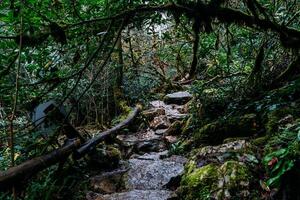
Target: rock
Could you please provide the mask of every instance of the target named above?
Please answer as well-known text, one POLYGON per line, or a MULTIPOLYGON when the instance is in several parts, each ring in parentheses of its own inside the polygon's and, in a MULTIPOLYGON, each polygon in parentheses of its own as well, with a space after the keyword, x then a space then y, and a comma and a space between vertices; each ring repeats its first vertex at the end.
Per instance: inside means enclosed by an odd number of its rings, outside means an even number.
POLYGON ((180 106, 173 104, 171 105, 166 105, 165 108, 165 113, 167 117, 170 120, 168 121, 174 122, 176 120, 180 120, 184 119, 187 115, 188 114, 181 113, 181 106, 180 106))
POLYGON ((250 137, 257 133, 259 129, 259 127, 256 114, 251 113, 253 114, 246 114, 242 116, 234 117, 229 118, 225 120, 220 120, 207 124, 202 127, 197 131, 194 134, 194 140, 196 144, 201 144, 205 143, 207 144, 216 145, 222 143, 224 139, 228 138, 239 137, 250 137))
POLYGON ((161 129, 165 129, 169 127, 170 125, 170 123, 166 116, 158 116, 154 118, 152 122, 150 122, 150 127, 154 130, 161 129))
POLYGON ((154 151, 156 152, 160 150, 161 149, 165 148, 164 144, 161 140, 161 135, 156 134, 153 130, 149 129, 147 129, 147 130, 135 133, 135 135, 119 135, 116 137, 118 141, 119 145, 120 143, 123 148, 124 146, 126 153, 126 149, 131 151, 126 154, 130 155, 132 150, 139 153, 146 152, 154 151))
POLYGON ((184 172, 184 167, 182 163, 178 163, 173 161, 163 160, 148 160, 134 159, 130 159, 129 162, 130 170, 128 171, 126 185, 127 189, 133 190, 131 189, 152 190, 161 189, 164 185, 168 183, 172 177, 176 177, 184 172))
POLYGON ((143 111, 142 114, 143 115, 149 120, 153 120, 153 118, 160 115, 164 115, 165 113, 165 112, 164 108, 158 107, 160 108, 152 108, 148 110, 143 111))
POLYGON ((159 129, 155 131, 155 134, 158 135, 164 135, 166 133, 168 133, 166 132, 170 129, 159 129))
POLYGON ((202 148, 197 152, 197 156, 205 157, 208 156, 213 155, 226 153, 232 151, 236 151, 244 149, 249 145, 245 140, 238 140, 228 143, 216 146, 206 146, 202 148))
POLYGON ((167 143, 172 144, 176 143, 178 140, 179 139, 175 136, 165 136, 164 139, 165 139, 167 143))
POLYGON ((131 159, 149 160, 159 160, 163 157, 167 157, 168 153, 167 149, 166 151, 160 152, 156 152, 158 153, 154 152, 146 153, 142 155, 139 155, 135 154, 131 156, 131 159))
POLYGON ((165 102, 168 104, 175 104, 182 105, 186 103, 190 100, 192 99, 192 96, 189 92, 185 91, 180 91, 182 92, 178 92, 166 95, 164 99, 164 103, 165 102))
POLYGON ((107 146, 103 149, 98 148, 89 154, 90 161, 93 165, 97 165, 98 168, 107 169, 113 169, 117 167, 121 158, 121 152, 116 148, 112 146, 107 146))
POLYGON ((182 131, 181 130, 182 126, 182 122, 178 121, 175 121, 175 123, 174 121, 168 129, 166 133, 166 135, 180 135, 182 131))
POLYGON ((143 152, 156 152, 160 150, 160 148, 162 148, 160 141, 156 140, 151 140, 153 141, 145 141, 139 142, 136 146, 136 152, 140 153, 143 152))
POLYGON ((250 181, 252 177, 250 172, 244 163, 239 162, 235 161, 226 161, 223 165, 219 166, 215 164, 209 164, 199 168, 197 168, 195 161, 191 161, 187 166, 185 175, 182 177, 181 186, 179 190, 181 198, 186 200, 203 199, 215 199, 219 200, 228 199, 254 199, 249 197, 249 189, 250 181))
POLYGON ((151 108, 156 108, 165 107, 166 105, 163 101, 155 100, 157 101, 152 101, 149 103, 151 108))
POLYGON ((122 190, 121 185, 122 187, 123 177, 124 173, 128 170, 115 170, 117 171, 110 172, 106 172, 100 175, 92 177, 90 180, 93 191, 99 192, 103 194, 109 194, 117 192, 122 190))
POLYGON ((174 193, 174 192, 166 190, 132 190, 130 191, 121 193, 117 193, 109 195, 93 194, 89 194, 89 195, 94 197, 88 197, 87 195, 88 200, 167 200, 176 196, 174 193))
POLYGON ((137 145, 138 139, 135 135, 117 135, 116 138, 118 143, 119 143, 124 147, 130 147, 135 145, 136 143, 137 145))

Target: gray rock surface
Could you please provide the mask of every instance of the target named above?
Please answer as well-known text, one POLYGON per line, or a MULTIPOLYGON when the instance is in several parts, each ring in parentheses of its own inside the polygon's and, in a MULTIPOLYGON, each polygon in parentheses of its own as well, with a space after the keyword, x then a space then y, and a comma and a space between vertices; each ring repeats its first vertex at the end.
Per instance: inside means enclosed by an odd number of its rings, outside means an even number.
POLYGON ((184 171, 184 167, 182 163, 172 161, 164 160, 158 159, 160 160, 149 160, 133 159, 129 160, 130 169, 127 176, 128 176, 126 188, 131 189, 140 189, 144 190, 147 189, 149 190, 162 189, 164 185, 168 183, 172 177, 176 177, 181 175, 184 171))
POLYGON ((174 192, 166 190, 132 190, 130 191, 121 193, 117 193, 109 195, 93 194, 88 194, 87 197, 88 200, 166 200, 174 196, 174 192))
POLYGON ((165 102, 168 104, 175 104, 182 105, 186 103, 190 100, 192 99, 192 95, 189 92, 185 91, 179 91, 181 92, 177 92, 170 94, 166 95, 164 99, 164 103, 165 102))
POLYGON ((89 200, 166 200, 176 196, 174 191, 177 186, 173 184, 179 180, 184 171, 184 165, 188 160, 181 156, 168 156, 167 145, 177 142, 180 134, 181 120, 187 116, 187 104, 182 106, 193 97, 187 92, 178 92, 167 95, 168 102, 173 104, 168 104, 159 100, 150 102, 150 108, 142 113, 149 124, 149 128, 140 131, 133 134, 123 135, 117 135, 117 142, 124 148, 125 152, 131 152, 125 154, 130 158, 127 160, 126 169, 129 169, 125 173, 109 175, 96 176, 92 182, 95 191, 89 192, 86 197, 89 200), (118 182, 117 186, 122 185, 120 189, 113 184, 118 182), (120 184, 120 176, 122 180, 120 184), (102 194, 96 193, 93 192, 99 192, 102 194))

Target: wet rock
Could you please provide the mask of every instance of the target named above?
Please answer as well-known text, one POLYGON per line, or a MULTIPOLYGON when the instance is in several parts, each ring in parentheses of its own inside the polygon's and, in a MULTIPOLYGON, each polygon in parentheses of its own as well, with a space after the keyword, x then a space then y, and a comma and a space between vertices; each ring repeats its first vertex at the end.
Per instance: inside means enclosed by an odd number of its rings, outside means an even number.
POLYGON ((125 169, 123 170, 118 170, 110 172, 106 172, 100 175, 92 177, 90 180, 91 186, 93 190, 94 191, 106 194, 109 194, 117 192, 122 190, 123 180, 123 176, 127 170, 125 169))
POLYGON ((117 167, 121 158, 121 152, 116 148, 112 146, 107 146, 104 148, 98 148, 89 154, 89 160, 91 164, 96 166, 102 169, 113 169, 117 167))
POLYGON ((219 200, 228 199, 253 199, 248 197, 250 194, 249 189, 250 181, 252 177, 250 172, 244 163, 239 162, 235 161, 226 161, 223 165, 219 166, 215 164, 209 164, 199 168, 197 167, 195 162, 191 161, 187 166, 185 175, 182 178, 180 191, 182 199, 190 200, 199 199, 215 199, 219 200))
POLYGON ((167 143, 169 144, 173 144, 177 142, 178 140, 179 139, 175 136, 165 136, 164 138, 167 143))
POLYGON ((154 118, 155 117, 160 115, 164 115, 165 113, 165 109, 161 107, 157 107, 159 108, 152 108, 148 110, 143 111, 142 114, 144 116, 149 120, 153 120, 154 118))
POLYGON ((146 153, 142 155, 139 155, 135 154, 131 156, 131 159, 149 160, 159 160, 164 157, 167 157, 168 153, 167 149, 166 151, 158 152, 154 152, 146 153))
POLYGON ((159 129, 155 131, 155 134, 158 135, 164 135, 166 133, 168 133, 166 132, 170 129, 159 129))
POLYGON ((132 190, 130 191, 121 193, 117 193, 109 195, 93 194, 90 193, 89 196, 88 200, 166 200, 172 198, 173 198, 177 195, 174 194, 174 192, 166 190, 132 190))
POLYGON ((127 175, 128 176, 127 181, 126 187, 129 189, 133 189, 152 190, 159 189, 169 182, 171 178, 182 174, 184 169, 183 164, 171 161, 163 160, 149 160, 133 159, 129 160, 130 169, 127 175))
POLYGON ((165 129, 169 127, 170 125, 170 123, 166 116, 157 116, 157 118, 156 116, 150 124, 150 128, 152 128, 154 130, 161 129, 165 129))
POLYGON ((249 137, 253 136, 259 132, 259 127, 258 122, 257 115, 252 113, 253 114, 246 114, 242 116, 236 116, 228 118, 225 120, 218 120, 214 122, 207 124, 202 127, 197 131, 195 131, 194 136, 194 140, 196 144, 206 144, 217 145, 223 142, 223 140, 227 138, 242 137, 249 137))
POLYGON ((180 106, 173 104, 171 105, 166 105, 165 107, 165 111, 166 115, 169 120, 169 121, 174 122, 176 120, 181 120, 183 119, 188 115, 184 113, 181 113, 181 106, 180 106))
POLYGON ((153 141, 145 141, 139 142, 136 146, 136 151, 140 153, 143 152, 152 152, 150 151, 154 152, 159 151, 160 147, 161 149, 160 141, 156 140, 151 140, 153 141))
POLYGON ((116 138, 118 143, 119 143, 124 147, 129 147, 133 146, 138 142, 138 138, 134 135, 117 135, 116 138))
POLYGON ((161 140, 161 135, 156 134, 153 130, 149 129, 147 129, 147 130, 136 133, 133 135, 118 135, 117 138, 119 144, 123 147, 125 152, 128 152, 125 154, 130 155, 132 152, 132 150, 139 153, 146 152, 154 151, 156 152, 160 150, 161 149, 165 148, 164 144, 161 140))
POLYGON ((178 92, 166 95, 164 99, 164 103, 165 102, 168 104, 175 104, 182 105, 186 103, 190 100, 192 99, 192 96, 189 92, 185 91, 180 91, 182 92, 178 92))
POLYGON ((164 107, 167 105, 162 101, 156 100, 157 101, 152 101, 149 103, 151 108, 155 108, 164 107))
POLYGON ((250 145, 244 140, 238 140, 228 143, 216 146, 206 146, 200 149, 197 154, 199 156, 203 156, 203 157, 211 155, 222 154, 231 151, 236 151, 244 149, 250 145))
POLYGON ((168 129, 166 133, 166 135, 180 135, 182 131, 181 128, 182 130, 182 122, 180 121, 176 121, 172 123, 168 129))

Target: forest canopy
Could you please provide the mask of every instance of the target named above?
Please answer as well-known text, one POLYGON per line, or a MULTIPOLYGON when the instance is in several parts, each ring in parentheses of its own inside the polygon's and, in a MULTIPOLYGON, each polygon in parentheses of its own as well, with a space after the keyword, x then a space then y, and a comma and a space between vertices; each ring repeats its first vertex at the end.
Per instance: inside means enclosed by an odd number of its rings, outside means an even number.
MULTIPOLYGON (((4 189, 0 198, 45 199, 37 191, 47 191, 47 185, 51 188, 47 193, 49 199, 75 198, 71 191, 77 180, 72 178, 74 167, 89 169, 85 155, 101 148, 111 153, 110 145, 120 151, 120 159, 128 160, 130 156, 116 140, 118 134, 140 132, 152 126, 144 110, 154 100, 170 101, 167 94, 180 91, 188 92, 191 96, 186 109, 180 107, 185 117, 182 121, 171 122, 166 128, 176 130, 178 139, 168 147, 170 154, 184 155, 188 160, 177 191, 180 199, 205 199, 205 195, 214 199, 230 199, 225 191, 233 192, 232 197, 241 198, 236 191, 248 191, 248 199, 282 198, 288 192, 286 199, 299 198, 299 192, 293 190, 294 183, 287 174, 299 175, 299 152, 299 112, 300 38, 300 2, 296 0, 284 1, 274 0, 117 0, 5 0, 0 2, 0 185, 4 189), (227 165, 232 166, 237 165, 239 169, 251 186, 242 189, 231 185, 216 194, 212 191, 220 174, 212 174, 210 186, 205 191, 200 183, 190 184, 195 180, 193 176, 199 174, 204 170, 221 172, 227 165), (196 165, 206 146, 226 145, 229 139, 246 137, 247 149, 234 154, 240 156, 238 164, 231 156, 218 164, 207 154, 204 167, 196 165), (65 173, 62 180, 54 178, 59 171, 65 173), (257 173, 247 171, 255 165, 257 173), (28 173, 34 169, 26 166, 36 166, 36 173, 28 173), (252 159, 251 167, 247 165, 246 159, 252 159), (41 120, 33 116, 41 114, 41 120), (137 119, 134 127, 130 122, 137 119), (49 186, 52 181, 59 184, 49 186), (45 163, 34 162, 39 159, 45 163), (13 179, 6 179, 9 174, 13 179)), ((168 111, 166 106, 165 111, 155 110, 155 114, 168 111)), ((78 194, 85 193, 85 189, 80 188, 78 194)))

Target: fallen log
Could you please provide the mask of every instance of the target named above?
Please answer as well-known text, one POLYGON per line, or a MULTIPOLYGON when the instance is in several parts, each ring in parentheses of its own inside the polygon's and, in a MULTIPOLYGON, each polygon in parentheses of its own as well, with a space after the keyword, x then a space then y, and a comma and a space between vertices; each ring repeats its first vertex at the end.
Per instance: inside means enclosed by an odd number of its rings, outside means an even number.
POLYGON ((137 105, 130 115, 129 116, 129 117, 114 127, 103 132, 98 134, 97 136, 91 139, 85 143, 75 152, 74 153, 75 158, 80 158, 98 144, 110 135, 114 134, 115 133, 131 123, 135 118, 141 110, 141 106, 139 105, 137 105))
POLYGON ((135 118, 141 110, 141 106, 137 106, 128 117, 128 118, 118 124, 114 127, 103 132, 99 133, 99 135, 91 139, 82 145, 80 139, 76 139, 72 140, 62 147, 46 155, 34 158, 23 163, 17 166, 11 168, 5 171, 0 171, 0 192, 8 189, 15 185, 19 184, 23 181, 29 179, 36 174, 41 171, 45 169, 66 159, 73 153, 75 159, 78 159, 102 141, 108 136, 115 133, 131 123, 135 118))
POLYGON ((54 164, 58 163, 58 162, 66 159, 74 150, 80 146, 80 140, 75 140, 61 148, 57 149, 50 153, 46 155, 34 158, 23 163, 17 166, 11 168, 5 171, 0 171, 0 190, 5 190, 18 183, 23 181, 23 180, 31 178, 32 176, 45 169, 54 164))

